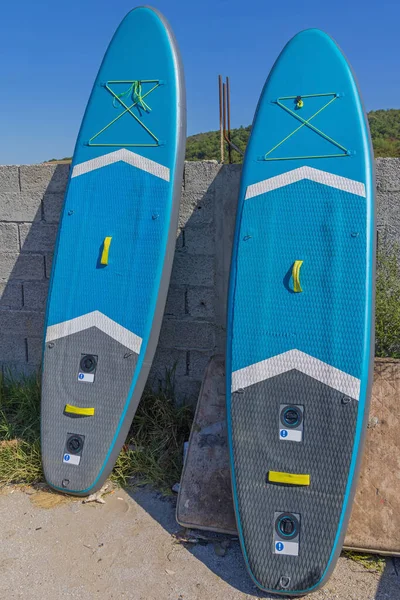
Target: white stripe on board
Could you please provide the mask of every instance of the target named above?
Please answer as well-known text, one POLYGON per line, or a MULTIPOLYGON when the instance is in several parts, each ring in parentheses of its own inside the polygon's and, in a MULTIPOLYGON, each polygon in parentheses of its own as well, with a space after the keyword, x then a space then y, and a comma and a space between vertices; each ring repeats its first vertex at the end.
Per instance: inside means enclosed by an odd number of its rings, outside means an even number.
POLYGON ((360 380, 355 377, 336 368, 318 359, 296 349, 294 349, 238 370, 232 373, 231 390, 233 392, 263 381, 294 369, 299 371, 357 400, 359 399, 360 389, 360 380))
POLYGON ((251 198, 294 183, 304 179, 306 179, 354 194, 359 196, 366 197, 366 192, 364 183, 340 176, 335 174, 310 167, 304 166, 281 174, 248 186, 246 192, 245 198, 246 200, 251 198))
POLYGON ((117 162, 122 161, 149 173, 166 181, 170 181, 170 169, 154 161, 144 157, 127 149, 123 148, 123 149, 118 150, 78 164, 74 166, 71 177, 73 178, 117 162))
POLYGON ((111 319, 99 311, 94 311, 84 315, 48 327, 46 333, 46 343, 82 331, 91 327, 95 327, 102 331, 110 337, 138 354, 140 353, 142 339, 132 332, 111 319))

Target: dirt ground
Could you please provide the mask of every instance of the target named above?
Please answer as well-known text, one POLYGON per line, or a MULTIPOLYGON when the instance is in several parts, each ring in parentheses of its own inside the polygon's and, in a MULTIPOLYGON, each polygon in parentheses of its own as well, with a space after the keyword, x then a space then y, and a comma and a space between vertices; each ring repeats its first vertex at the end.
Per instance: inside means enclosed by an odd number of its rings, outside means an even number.
MULTIPOLYGON (((261 594, 253 585, 246 572, 237 540, 229 540, 227 549, 224 536, 218 536, 215 543, 204 540, 194 544, 182 544, 178 537, 186 534, 175 521, 175 502, 148 490, 141 490, 130 494, 118 488, 105 497, 106 504, 90 503, 85 505, 79 500, 30 489, 23 490, 8 488, 0 495, 0 599, 49 600, 77 599, 82 600, 100 599, 105 600, 238 600, 277 597, 261 594)), ((383 573, 370 572, 357 562, 341 557, 331 579, 323 589, 309 596, 316 600, 400 600, 400 561, 389 558, 383 573)))

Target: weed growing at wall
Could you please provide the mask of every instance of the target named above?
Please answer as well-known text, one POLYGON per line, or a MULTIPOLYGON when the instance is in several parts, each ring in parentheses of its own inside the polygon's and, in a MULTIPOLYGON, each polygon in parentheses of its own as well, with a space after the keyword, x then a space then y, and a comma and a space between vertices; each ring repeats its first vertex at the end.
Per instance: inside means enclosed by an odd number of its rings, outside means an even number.
POLYGON ((151 484, 165 493, 169 492, 173 484, 179 482, 183 463, 183 444, 189 437, 193 414, 192 406, 184 405, 177 405, 173 400, 173 389, 168 384, 155 394, 150 390, 146 391, 133 421, 126 443, 119 456, 113 472, 113 478, 123 485, 130 482, 140 484, 151 484))
MULTIPOLYGON (((150 484, 165 492, 170 491, 172 485, 179 481, 182 464, 183 442, 188 439, 193 416, 192 409, 185 405, 178 406, 173 402, 173 386, 169 385, 155 393, 148 390, 144 393, 125 445, 119 456, 111 477, 114 480, 123 485, 131 483, 142 484, 150 484)), ((43 481, 40 450, 40 384, 35 376, 16 381, 12 376, 6 376, 0 383, 0 485, 25 483, 31 484, 43 481)))
POLYGON ((10 483, 33 483, 42 480, 42 473, 40 451, 40 385, 35 377, 27 378, 17 382, 10 376, 0 382, 0 485, 10 483))

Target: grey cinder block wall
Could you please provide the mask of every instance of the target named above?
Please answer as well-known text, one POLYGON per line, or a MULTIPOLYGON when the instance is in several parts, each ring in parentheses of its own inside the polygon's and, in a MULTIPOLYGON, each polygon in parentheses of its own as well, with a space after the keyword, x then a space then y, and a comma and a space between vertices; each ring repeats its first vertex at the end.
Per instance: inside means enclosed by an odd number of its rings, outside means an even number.
MULTIPOLYGON (((185 163, 181 206, 172 278, 158 347, 149 382, 154 386, 165 378, 166 371, 175 365, 175 389, 178 400, 196 399, 207 362, 214 353, 222 351, 224 346, 226 303, 230 257, 240 176, 241 165, 220 165, 213 161, 185 163)), ((58 222, 69 172, 69 165, 0 166, 0 363, 3 369, 18 374, 35 372, 40 367, 44 314, 52 257, 58 222)), ((391 242, 400 242, 400 159, 376 159, 378 232, 391 242)))

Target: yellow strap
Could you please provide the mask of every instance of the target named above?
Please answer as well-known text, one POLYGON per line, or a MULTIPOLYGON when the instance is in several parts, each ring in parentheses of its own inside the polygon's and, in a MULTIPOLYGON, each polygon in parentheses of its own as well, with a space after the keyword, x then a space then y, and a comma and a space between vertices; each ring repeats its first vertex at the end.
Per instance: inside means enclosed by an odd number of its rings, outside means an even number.
POLYGON ((292 271, 293 283, 293 291, 296 292, 301 292, 303 291, 300 284, 300 269, 303 262, 302 260, 298 260, 294 262, 294 263, 292 271))
POLYGON ((112 238, 113 237, 106 237, 104 240, 103 245, 103 249, 101 259, 101 261, 100 261, 102 265, 108 265, 108 260, 109 250, 112 238))
POLYGON ((293 485, 306 486, 310 485, 310 474, 297 474, 281 472, 269 471, 268 474, 268 481, 272 483, 279 483, 293 485))
POLYGON ((91 407, 89 408, 84 408, 71 405, 67 404, 65 407, 64 412, 68 414, 70 414, 82 416, 94 416, 95 412, 95 408, 91 407))

